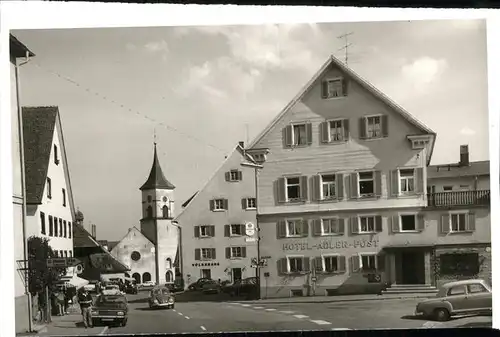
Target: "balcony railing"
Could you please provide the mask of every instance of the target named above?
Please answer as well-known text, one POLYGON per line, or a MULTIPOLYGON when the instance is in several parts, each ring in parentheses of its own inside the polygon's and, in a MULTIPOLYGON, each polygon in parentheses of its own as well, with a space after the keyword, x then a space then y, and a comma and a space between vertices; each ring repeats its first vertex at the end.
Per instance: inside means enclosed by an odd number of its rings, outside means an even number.
POLYGON ((465 206, 482 206, 480 205, 488 206, 490 203, 490 190, 478 190, 474 191, 462 191, 448 192, 430 193, 427 195, 428 199, 428 207, 442 207, 465 206))

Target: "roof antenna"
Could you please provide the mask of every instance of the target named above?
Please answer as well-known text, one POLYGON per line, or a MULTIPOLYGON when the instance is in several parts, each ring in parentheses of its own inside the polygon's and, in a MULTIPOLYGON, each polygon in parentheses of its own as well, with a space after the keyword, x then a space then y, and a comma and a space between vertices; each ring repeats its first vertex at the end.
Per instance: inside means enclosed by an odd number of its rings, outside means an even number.
POLYGON ((347 67, 348 65, 348 48, 353 44, 348 42, 348 37, 353 34, 355 33, 353 32, 348 32, 350 33, 346 33, 339 36, 337 38, 341 39, 344 38, 345 42, 344 46, 341 48, 337 50, 341 51, 339 50, 345 50, 345 57, 344 61, 347 67))

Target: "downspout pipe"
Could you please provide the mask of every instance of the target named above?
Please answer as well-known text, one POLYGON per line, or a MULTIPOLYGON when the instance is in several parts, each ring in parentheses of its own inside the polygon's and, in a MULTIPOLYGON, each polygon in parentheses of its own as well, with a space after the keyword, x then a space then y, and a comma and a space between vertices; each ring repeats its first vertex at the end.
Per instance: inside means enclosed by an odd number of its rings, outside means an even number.
POLYGON ((27 295, 28 303, 28 332, 33 332, 32 309, 32 299, 29 290, 29 257, 28 248, 27 225, 26 194, 25 173, 24 150, 23 124, 22 111, 20 100, 20 83, 19 68, 30 61, 30 54, 27 50, 26 53, 25 60, 18 63, 16 58, 15 67, 16 89, 17 110, 19 139, 20 147, 20 156, 21 174, 22 196, 23 200, 22 205, 23 239, 25 268, 24 272, 25 282, 25 295, 27 295))

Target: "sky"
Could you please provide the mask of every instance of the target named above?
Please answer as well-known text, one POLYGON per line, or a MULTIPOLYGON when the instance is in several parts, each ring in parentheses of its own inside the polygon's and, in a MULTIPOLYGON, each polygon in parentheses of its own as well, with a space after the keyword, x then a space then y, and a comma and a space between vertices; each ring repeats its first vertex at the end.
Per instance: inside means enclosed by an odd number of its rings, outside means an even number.
POLYGON ((278 25, 133 28, 108 28, 12 31, 14 35, 37 55, 21 71, 21 99, 24 106, 57 105, 60 111, 75 203, 84 214, 86 227, 96 223, 98 240, 120 240, 131 226, 138 226, 141 216, 141 195, 139 188, 146 180, 152 164, 154 138, 158 144, 159 158, 166 177, 176 186, 176 214, 180 213, 182 203, 203 186, 239 141, 251 142, 299 91, 331 54, 344 60, 346 40, 338 37, 349 32, 348 65, 438 134, 431 165, 458 162, 460 145, 468 143, 471 161, 489 160, 488 145, 487 73, 486 52, 486 25, 483 20, 451 21, 420 21, 278 25))

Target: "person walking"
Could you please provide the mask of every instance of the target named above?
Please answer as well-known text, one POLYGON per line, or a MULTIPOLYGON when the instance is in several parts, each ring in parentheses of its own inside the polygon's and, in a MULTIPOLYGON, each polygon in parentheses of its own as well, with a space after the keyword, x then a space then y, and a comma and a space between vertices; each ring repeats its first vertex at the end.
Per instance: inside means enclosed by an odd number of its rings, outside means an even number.
POLYGON ((68 315, 69 313, 69 302, 70 298, 69 287, 65 284, 63 288, 64 302, 63 307, 64 311, 64 315, 68 315))
POLYGON ((56 305, 56 315, 58 316, 62 316, 63 314, 64 295, 63 294, 60 289, 56 289, 53 294, 53 298, 56 305))
POLYGON ((40 292, 38 295, 38 306, 40 314, 40 322, 43 323, 47 323, 47 301, 45 296, 46 296, 45 292, 40 292))
POLYGON ((92 317, 92 302, 93 302, 91 294, 84 288, 80 291, 78 298, 78 299, 80 306, 83 319, 83 321, 85 329, 89 327, 93 328, 92 317))

